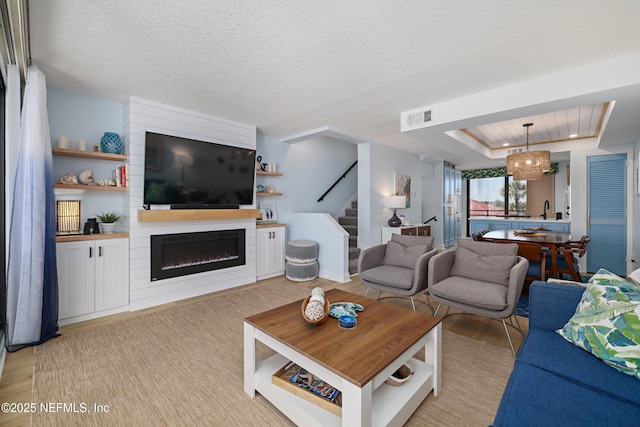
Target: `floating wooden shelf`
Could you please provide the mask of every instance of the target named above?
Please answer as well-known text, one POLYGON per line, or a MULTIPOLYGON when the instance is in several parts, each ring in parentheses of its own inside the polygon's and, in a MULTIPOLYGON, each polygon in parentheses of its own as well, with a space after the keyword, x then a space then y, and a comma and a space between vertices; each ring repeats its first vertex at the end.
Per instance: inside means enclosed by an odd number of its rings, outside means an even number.
POLYGON ((282 176, 283 174, 279 172, 274 172, 260 171, 256 171, 256 175, 271 176, 282 176))
POLYGON ((106 234, 101 234, 79 235, 60 235, 56 236, 56 242, 69 242, 78 241, 97 240, 101 240, 123 238, 129 238, 129 233, 121 232, 120 233, 106 234))
POLYGON ((282 196, 283 194, 284 193, 280 193, 260 192, 256 192, 256 196, 282 196))
POLYGON ((59 189, 83 190, 94 191, 127 191, 128 187, 104 186, 94 185, 72 184, 54 184, 54 188, 59 189))
POLYGON ((101 152, 94 152, 59 148, 53 148, 53 155, 58 155, 63 156, 102 160, 125 161, 129 158, 127 155, 105 153, 101 152))
POLYGON ((258 209, 198 209, 190 210, 177 209, 173 210, 138 210, 138 222, 145 222, 180 221, 201 220, 241 219, 254 219, 260 216, 258 209))

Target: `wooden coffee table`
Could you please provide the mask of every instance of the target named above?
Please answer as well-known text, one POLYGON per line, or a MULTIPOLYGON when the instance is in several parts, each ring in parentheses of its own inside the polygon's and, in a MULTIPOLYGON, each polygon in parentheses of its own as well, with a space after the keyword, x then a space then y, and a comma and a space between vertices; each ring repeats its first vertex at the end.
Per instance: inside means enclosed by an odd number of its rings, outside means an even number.
POLYGON ((441 319, 436 317, 334 289, 326 292, 325 297, 331 302, 353 302, 363 305, 364 311, 358 313, 357 327, 349 331, 339 328, 337 319, 330 317, 323 325, 313 326, 306 322, 301 315, 302 300, 246 318, 244 322, 244 391, 252 397, 258 392, 298 425, 341 426, 402 425, 411 415, 431 391, 437 396, 441 382, 441 319), (342 417, 272 384, 272 375, 290 361, 294 362, 338 389, 342 392, 342 417), (384 381, 405 362, 409 362, 415 372, 412 378, 400 386, 387 385, 384 381), (278 353, 263 361, 256 361, 256 344, 258 340, 278 353), (425 361, 417 360, 414 355, 424 347, 425 361))

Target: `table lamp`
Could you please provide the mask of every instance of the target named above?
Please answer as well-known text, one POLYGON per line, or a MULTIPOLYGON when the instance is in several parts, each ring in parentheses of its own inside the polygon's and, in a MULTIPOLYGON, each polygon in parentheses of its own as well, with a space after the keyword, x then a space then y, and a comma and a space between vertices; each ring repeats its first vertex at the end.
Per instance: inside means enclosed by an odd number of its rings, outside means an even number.
POLYGON ((81 210, 80 208, 81 200, 58 200, 56 203, 56 235, 75 234, 80 234, 80 214, 81 210))
POLYGON ((386 207, 394 209, 393 215, 388 222, 389 226, 393 227, 397 227, 401 225, 401 221, 396 214, 396 209, 401 208, 406 208, 406 196, 387 196, 386 201, 386 207))

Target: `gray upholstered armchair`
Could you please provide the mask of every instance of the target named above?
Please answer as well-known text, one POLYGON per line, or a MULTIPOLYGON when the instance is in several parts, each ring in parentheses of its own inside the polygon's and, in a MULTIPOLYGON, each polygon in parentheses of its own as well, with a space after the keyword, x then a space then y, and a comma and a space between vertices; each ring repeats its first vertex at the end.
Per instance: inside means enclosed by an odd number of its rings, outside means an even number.
MULTIPOLYGON (((429 292, 433 300, 439 303, 436 313, 442 304, 459 309, 464 312, 495 319, 502 321, 512 350, 515 357, 515 352, 505 320, 512 317, 521 294, 529 262, 524 258, 517 255, 519 245, 460 239, 456 249, 443 252, 431 258, 428 273, 429 292)), ((516 319, 517 329, 522 332, 516 319)))
MULTIPOLYGON (((362 283, 366 286, 382 292, 392 293, 397 296, 410 297, 414 311, 415 305, 413 296, 426 289, 428 277, 427 273, 429 261, 438 252, 433 247, 434 238, 430 236, 413 236, 397 234, 392 234, 392 238, 388 243, 375 246, 362 251, 358 261, 358 272, 362 283)), ((426 302, 430 305, 428 298, 426 302)), ((365 297, 369 290, 368 288, 365 297)))

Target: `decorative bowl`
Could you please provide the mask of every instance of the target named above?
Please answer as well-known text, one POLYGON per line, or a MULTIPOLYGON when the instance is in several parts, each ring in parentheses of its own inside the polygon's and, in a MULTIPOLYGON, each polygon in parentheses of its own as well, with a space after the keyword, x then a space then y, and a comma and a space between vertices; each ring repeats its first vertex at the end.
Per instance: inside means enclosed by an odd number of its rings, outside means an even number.
POLYGON ((120 137, 117 133, 111 132, 105 132, 100 141, 100 145, 102 152, 112 154, 122 154, 124 148, 123 143, 120 137))
POLYGON ((413 368, 407 363, 405 363, 385 381, 388 384, 394 386, 400 386, 410 379, 414 373, 413 368))
POLYGON ((317 320, 312 320, 306 317, 305 312, 306 307, 311 297, 312 296, 307 296, 303 302, 301 308, 301 313, 304 319, 309 323, 313 325, 319 325, 325 322, 329 316, 329 311, 330 305, 329 301, 325 298, 324 313, 323 317, 317 320))

